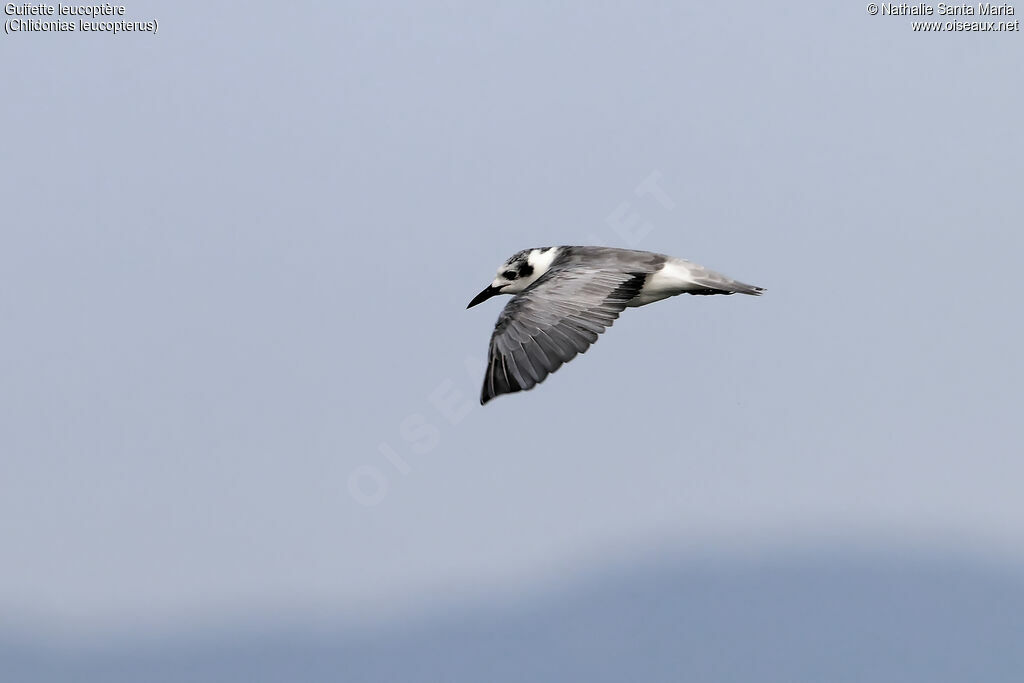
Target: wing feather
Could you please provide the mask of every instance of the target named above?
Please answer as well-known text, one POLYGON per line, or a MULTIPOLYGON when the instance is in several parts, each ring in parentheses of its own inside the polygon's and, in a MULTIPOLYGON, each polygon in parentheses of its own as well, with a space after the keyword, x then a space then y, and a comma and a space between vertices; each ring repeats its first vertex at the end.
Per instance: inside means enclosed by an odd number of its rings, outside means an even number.
POLYGON ((529 288, 514 297, 500 314, 490 341, 487 370, 481 395, 481 404, 499 395, 530 389, 577 355, 585 352, 604 330, 611 326, 628 303, 642 288, 646 274, 610 269, 571 267, 554 267, 529 288))

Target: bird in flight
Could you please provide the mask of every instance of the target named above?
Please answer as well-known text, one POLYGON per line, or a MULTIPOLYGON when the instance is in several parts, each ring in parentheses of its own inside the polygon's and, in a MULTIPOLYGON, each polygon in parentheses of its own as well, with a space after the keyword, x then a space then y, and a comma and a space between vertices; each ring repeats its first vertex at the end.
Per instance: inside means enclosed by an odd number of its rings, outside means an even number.
POLYGON ((498 268, 496 279, 468 303, 468 309, 498 294, 514 294, 499 316, 490 341, 487 367, 480 400, 484 404, 499 395, 531 389, 562 365, 589 348, 626 307, 641 306, 683 293, 700 295, 740 293, 759 296, 765 289, 737 281, 686 260, 650 252, 595 246, 559 246, 523 250, 513 255, 498 268))

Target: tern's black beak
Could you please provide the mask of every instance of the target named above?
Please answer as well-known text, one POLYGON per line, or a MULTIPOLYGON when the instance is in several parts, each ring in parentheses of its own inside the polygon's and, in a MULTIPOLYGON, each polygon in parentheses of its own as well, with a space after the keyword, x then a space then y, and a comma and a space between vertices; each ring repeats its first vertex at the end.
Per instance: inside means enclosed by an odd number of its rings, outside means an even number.
POLYGON ((471 300, 466 309, 473 307, 494 296, 500 293, 501 289, 490 285, 471 300))

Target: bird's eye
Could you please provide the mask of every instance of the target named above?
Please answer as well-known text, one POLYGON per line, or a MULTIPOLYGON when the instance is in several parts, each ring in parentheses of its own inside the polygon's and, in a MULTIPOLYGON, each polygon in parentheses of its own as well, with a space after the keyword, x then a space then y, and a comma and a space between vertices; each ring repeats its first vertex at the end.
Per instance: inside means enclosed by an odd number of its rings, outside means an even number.
POLYGON ((517 277, 517 273, 511 270, 507 270, 502 273, 502 277, 508 280, 513 280, 517 277))

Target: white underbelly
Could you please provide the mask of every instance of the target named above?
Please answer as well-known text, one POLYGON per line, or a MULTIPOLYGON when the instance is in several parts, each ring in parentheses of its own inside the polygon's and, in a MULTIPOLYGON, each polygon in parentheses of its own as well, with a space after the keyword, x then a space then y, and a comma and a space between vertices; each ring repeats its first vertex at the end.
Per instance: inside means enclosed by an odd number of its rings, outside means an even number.
POLYGON ((656 272, 648 276, 638 295, 629 305, 634 306, 641 306, 680 294, 694 287, 694 283, 690 269, 684 263, 677 261, 668 261, 656 272))

